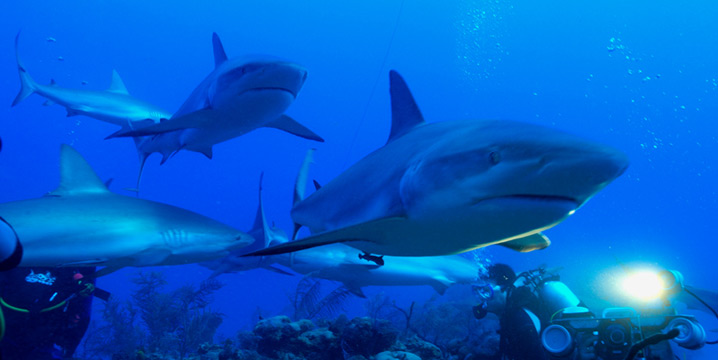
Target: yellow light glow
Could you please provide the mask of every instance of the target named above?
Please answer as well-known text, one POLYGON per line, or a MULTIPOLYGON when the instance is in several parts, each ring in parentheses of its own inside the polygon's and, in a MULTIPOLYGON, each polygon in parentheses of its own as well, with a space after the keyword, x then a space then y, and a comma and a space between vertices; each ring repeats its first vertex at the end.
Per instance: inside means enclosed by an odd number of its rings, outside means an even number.
POLYGON ((621 283, 621 287, 624 293, 635 299, 642 301, 651 301, 659 298, 662 293, 663 287, 663 283, 656 272, 647 270, 643 270, 633 272, 625 277, 621 283))

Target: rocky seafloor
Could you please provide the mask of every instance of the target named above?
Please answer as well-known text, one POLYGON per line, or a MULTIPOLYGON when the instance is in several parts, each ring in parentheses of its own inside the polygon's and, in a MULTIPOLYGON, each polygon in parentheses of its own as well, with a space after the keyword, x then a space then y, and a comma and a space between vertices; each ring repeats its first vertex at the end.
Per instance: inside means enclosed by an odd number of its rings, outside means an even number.
MULTIPOLYGON (((236 339, 227 339, 221 344, 203 343, 197 353, 184 358, 195 360, 265 360, 273 359, 288 360, 333 360, 337 359, 352 360, 408 360, 459 359, 464 360, 495 359, 495 354, 498 347, 498 333, 485 334, 479 338, 451 339, 442 348, 413 334, 405 337, 390 321, 379 319, 374 320, 368 317, 358 317, 350 320, 344 315, 330 321, 320 320, 315 323, 309 320, 292 321, 286 316, 277 316, 260 320, 251 332, 240 332, 236 339)), ((168 360, 177 358, 164 355, 137 351, 133 359, 145 359, 168 360)), ((113 357, 113 360, 129 360, 127 355, 113 357)))

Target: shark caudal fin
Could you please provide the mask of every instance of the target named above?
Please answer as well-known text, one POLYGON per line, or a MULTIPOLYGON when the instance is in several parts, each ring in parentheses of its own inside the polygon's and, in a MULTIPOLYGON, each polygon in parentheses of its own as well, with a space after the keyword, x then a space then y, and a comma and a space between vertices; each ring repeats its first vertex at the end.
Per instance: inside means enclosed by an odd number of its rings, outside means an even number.
POLYGON ((103 182, 80 154, 74 149, 68 145, 63 144, 61 148, 60 165, 60 185, 53 191, 48 194, 50 196, 60 196, 81 195, 100 194, 109 193, 109 191, 103 182))
MULTIPOLYGON (((305 198, 305 193, 306 185, 308 177, 309 166, 313 161, 313 155, 316 149, 312 148, 307 151, 299 171, 295 180, 295 185, 293 197, 293 205, 295 205, 301 201, 305 198)), ((301 227, 301 224, 294 223, 294 227, 292 236, 291 240, 295 240, 298 232, 301 227)))
POLYGON ((15 38, 15 50, 17 66, 20 80, 21 84, 21 89, 14 100, 11 106, 15 106, 29 96, 35 91, 36 87, 36 83, 27 72, 19 56, 18 47, 20 33, 19 31, 15 38))
POLYGON ((263 203, 262 188, 263 177, 264 173, 263 172, 260 176, 258 195, 258 207, 254 223, 252 228, 248 233, 256 239, 255 243, 242 249, 244 253, 252 252, 264 249, 270 246, 285 243, 288 241, 286 234, 280 229, 270 225, 267 220, 265 215, 263 203))

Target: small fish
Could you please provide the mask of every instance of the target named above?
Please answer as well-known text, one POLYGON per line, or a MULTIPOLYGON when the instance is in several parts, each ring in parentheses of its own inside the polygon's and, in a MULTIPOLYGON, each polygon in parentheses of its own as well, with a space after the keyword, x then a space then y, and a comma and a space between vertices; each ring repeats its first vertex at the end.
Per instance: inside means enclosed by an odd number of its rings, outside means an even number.
POLYGON ((373 255, 366 253, 362 253, 364 254, 358 254, 358 258, 362 260, 366 260, 372 262, 373 262, 380 266, 383 266, 384 264, 383 256, 379 256, 373 255))
POLYGON ((87 85, 88 83, 88 82, 83 80, 81 83, 83 85, 87 85))
POLYGON ((58 56, 57 59, 59 61, 64 61, 64 57, 62 56, 58 56))
POLYGON ((48 42, 56 42, 56 39, 53 37, 47 37, 46 40, 48 42))

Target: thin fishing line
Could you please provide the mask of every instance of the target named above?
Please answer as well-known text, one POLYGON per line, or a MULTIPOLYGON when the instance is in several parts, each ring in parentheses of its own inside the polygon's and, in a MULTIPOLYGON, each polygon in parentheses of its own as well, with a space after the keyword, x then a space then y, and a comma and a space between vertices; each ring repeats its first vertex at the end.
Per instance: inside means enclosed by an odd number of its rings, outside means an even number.
POLYGON ((349 159, 349 155, 354 147, 358 136, 359 131, 362 127, 368 112, 369 105, 370 105, 382 74, 382 72, 386 64, 398 27, 403 10, 405 0, 402 0, 398 11, 396 19, 387 48, 381 63, 378 73, 376 77, 369 96, 358 125, 354 133, 344 157, 344 161, 341 168, 346 168, 346 163, 349 159))

